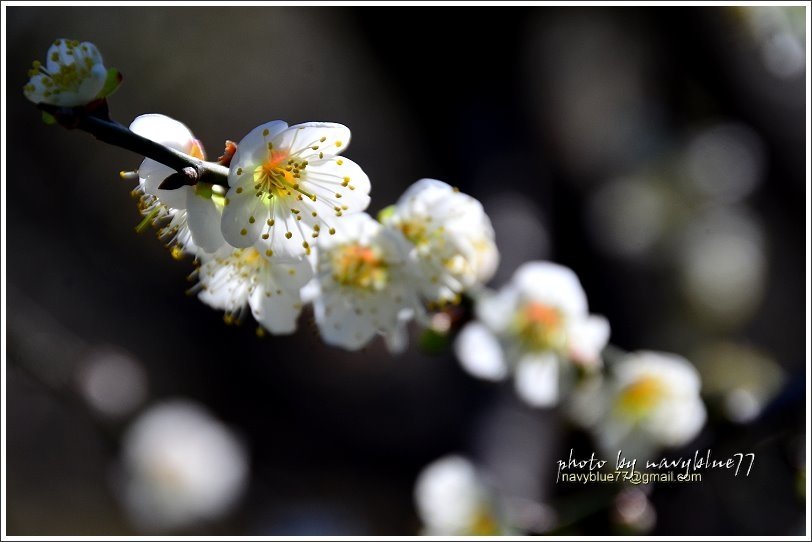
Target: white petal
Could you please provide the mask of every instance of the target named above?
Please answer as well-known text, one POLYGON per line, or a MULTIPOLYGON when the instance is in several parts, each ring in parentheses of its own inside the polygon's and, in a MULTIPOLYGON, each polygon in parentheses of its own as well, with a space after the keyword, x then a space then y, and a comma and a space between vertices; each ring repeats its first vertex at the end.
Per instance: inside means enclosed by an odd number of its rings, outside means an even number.
POLYGON ((495 293, 490 292, 483 295, 478 301, 476 307, 476 313, 478 318, 494 332, 500 333, 510 326, 519 302, 519 291, 511 284, 510 284, 495 293))
POLYGON ((453 188, 448 184, 438 180, 425 178, 419 180, 411 185, 402 195, 398 202, 398 206, 406 203, 418 197, 425 197, 429 194, 435 194, 438 199, 448 192, 452 192, 453 188))
POLYGON ((164 115, 158 114, 147 114, 137 117, 131 124, 129 129, 140 136, 182 152, 189 152, 196 141, 192 133, 187 126, 176 120, 164 115))
POLYGON ((29 79, 28 83, 24 88, 24 93, 27 99, 35 103, 44 103, 48 101, 44 94, 47 89, 44 83, 45 78, 49 79, 51 78, 43 74, 35 74, 29 79), (28 85, 31 85, 32 89, 28 85))
POLYGON ((278 120, 266 123, 255 128, 244 137, 238 144, 237 150, 230 163, 229 182, 229 186, 236 186, 239 175, 235 173, 241 168, 247 175, 253 175, 254 168, 261 163, 267 158, 268 152, 267 143, 272 141, 278 134, 287 128, 287 123, 278 120))
POLYGON ((516 368, 515 383, 518 396, 531 406, 538 407, 552 407, 558 402, 559 394, 559 362, 554 354, 542 354, 542 355, 528 356, 520 360, 516 368))
POLYGON ((668 383, 670 388, 678 394, 698 394, 701 386, 701 381, 698 371, 691 362, 681 356, 671 353, 652 351, 637 351, 629 354, 612 366, 616 381, 622 387, 636 380, 641 377, 652 376, 668 383))
POLYGON ((368 320, 366 312, 360 317, 354 314, 353 308, 346 299, 332 292, 327 292, 314 302, 314 311, 316 320, 321 336, 325 343, 351 350, 358 350, 371 341, 376 334, 376 329, 368 320))
POLYGON ((563 266, 547 262, 528 262, 519 267, 514 276, 513 281, 517 286, 522 295, 531 300, 541 302, 561 309, 568 317, 587 316, 587 302, 585 293, 577 276, 572 270, 563 266))
POLYGON ((320 281, 316 278, 312 278, 306 285, 302 287, 300 294, 303 304, 311 303, 321 295, 320 281))
POLYGON ((492 233, 489 238, 484 237, 475 243, 474 270, 477 281, 480 285, 487 283, 495 274, 499 264, 500 259, 500 255, 493 239, 492 233))
POLYGON ((68 54, 69 49, 67 44, 73 40, 62 39, 58 39, 55 43, 50 46, 47 53, 45 66, 48 72, 54 74, 59 72, 62 66, 66 66, 74 63, 74 57, 72 53, 68 54))
POLYGON ((330 155, 338 154, 346 148, 350 140, 350 130, 345 126, 340 124, 327 122, 309 122, 291 126, 286 130, 275 137, 273 142, 275 148, 285 149, 302 158, 319 154, 330 155))
POLYGON ((263 288, 256 288, 249 301, 255 319, 265 328, 273 334, 289 334, 295 332, 297 319, 301 310, 301 305, 298 295, 292 295, 284 290, 280 293, 276 292, 268 292, 263 288))
POLYGON ((479 378, 490 380, 501 380, 507 376, 507 367, 502 349, 496 337, 483 325, 477 322, 472 322, 465 326, 457 338, 454 345, 456 355, 464 369, 469 373, 479 378))
POLYGON ((171 190, 166 190, 158 188, 166 178, 175 173, 175 170, 158 162, 148 158, 143 161, 138 170, 139 176, 143 183, 142 186, 145 193, 157 196, 162 203, 167 206, 174 209, 185 209, 187 201, 188 194, 193 188, 189 186, 183 186, 179 188, 171 190))
POLYGON ((265 226, 269 216, 269 211, 263 202, 263 198, 256 197, 254 188, 250 180, 239 185, 240 186, 230 188, 226 196, 227 203, 224 208, 222 216, 221 229, 224 238, 230 245, 240 248, 245 248, 253 245, 259 238, 261 231, 265 226))
POLYGON ((95 65, 87 76, 83 78, 76 92, 76 103, 70 104, 66 103, 61 105, 72 106, 83 105, 88 103, 96 98, 103 88, 107 78, 107 69, 102 65, 95 65))
POLYGON ((399 354, 405 351, 408 345, 409 334, 408 333, 407 321, 395 326, 391 331, 384 333, 384 339, 386 346, 390 353, 395 354, 399 354))
POLYGON ((340 222, 339 218, 335 216, 335 205, 342 209, 342 214, 347 215, 365 210, 369 204, 370 181, 368 177, 360 167, 353 161, 343 157, 330 156, 322 159, 316 159, 309 161, 301 182, 302 188, 316 196, 318 201, 314 203, 304 202, 308 206, 312 206, 327 222, 334 223, 340 222), (342 185, 346 182, 347 186, 342 185))
MULTIPOLYGON (((247 303, 250 292, 248 281, 242 279, 232 265, 220 263, 210 255, 203 254, 200 259, 204 262, 199 271, 199 281, 205 288, 198 293, 198 298, 204 303, 216 309, 235 311, 247 303)), ((223 254, 217 254, 218 260, 223 254)))
POLYGON ((206 252, 213 253, 225 243, 221 230, 221 216, 213 200, 209 197, 200 196, 192 188, 187 191, 187 221, 194 244, 206 252))
POLYGON ((591 315, 585 319, 579 319, 573 322, 568 328, 569 354, 572 360, 587 367, 595 367, 600 364, 600 353, 607 344, 610 333, 610 329, 608 321, 605 317, 597 315, 591 315))
POLYGON ((414 498, 417 512, 430 533, 445 537, 458 536, 469 532, 477 521, 477 517, 487 505, 487 499, 483 485, 475 467, 471 462, 460 456, 450 455, 437 460, 424 468, 415 483, 414 498))
POLYGON ((93 64, 103 64, 103 59, 101 54, 96 45, 90 42, 81 42, 78 49, 81 57, 84 58, 89 58, 93 64))
POLYGON ((310 261, 306 258, 301 258, 297 261, 291 262, 281 262, 272 258, 269 267, 269 272, 276 287, 295 294, 298 297, 302 288, 313 278, 313 269, 310 261))

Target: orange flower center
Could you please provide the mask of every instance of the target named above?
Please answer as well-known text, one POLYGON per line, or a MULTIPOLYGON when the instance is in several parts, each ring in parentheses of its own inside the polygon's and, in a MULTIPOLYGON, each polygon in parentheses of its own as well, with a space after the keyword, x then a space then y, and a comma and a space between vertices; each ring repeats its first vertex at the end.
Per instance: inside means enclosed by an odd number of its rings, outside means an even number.
POLYGON ((529 302, 522 307, 515 318, 514 326, 519 339, 527 349, 535 351, 554 350, 560 350, 564 348, 566 339, 563 314, 556 308, 539 302, 529 302))
POLYGON ((664 386, 661 380, 652 376, 643 376, 625 387, 620 393, 616 401, 616 407, 620 413, 627 416, 635 419, 639 419, 645 416, 661 400, 664 390, 664 386))
POLYGON ((382 290, 388 282, 388 275, 387 266, 376 249, 359 245, 345 245, 335 251, 332 259, 333 277, 338 283, 363 289, 377 291, 382 290))

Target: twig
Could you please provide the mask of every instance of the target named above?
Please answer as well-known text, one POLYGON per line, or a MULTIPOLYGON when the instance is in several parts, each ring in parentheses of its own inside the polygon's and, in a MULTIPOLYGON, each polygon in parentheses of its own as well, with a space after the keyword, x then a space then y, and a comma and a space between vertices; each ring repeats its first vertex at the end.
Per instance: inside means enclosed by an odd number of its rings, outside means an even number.
POLYGON ((95 115, 80 114, 76 115, 73 111, 40 103, 39 107, 60 120, 60 124, 69 128, 75 128, 89 133, 97 139, 106 143, 126 149, 159 162, 175 170, 177 174, 170 177, 169 185, 163 183, 162 188, 172 189, 185 185, 193 185, 199 182, 228 187, 228 168, 216 163, 201 160, 160 144, 137 134, 115 121, 95 115), (71 121, 65 123, 66 118, 71 121))

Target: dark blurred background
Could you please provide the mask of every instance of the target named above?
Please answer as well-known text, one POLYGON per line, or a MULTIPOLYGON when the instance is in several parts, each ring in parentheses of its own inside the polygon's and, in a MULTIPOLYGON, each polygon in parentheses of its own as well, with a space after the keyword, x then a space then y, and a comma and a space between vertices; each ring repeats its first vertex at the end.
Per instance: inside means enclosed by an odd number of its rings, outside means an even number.
POLYGON ((746 479, 713 473, 699 485, 656 487, 650 497, 658 513, 653 534, 799 534, 803 528, 806 466, 804 402, 806 392, 805 325, 805 8, 296 8, 8 7, 7 12, 7 177, 7 498, 8 534, 137 534, 119 507, 111 480, 123 428, 145 407, 159 398, 185 397, 198 402, 241 434, 251 457, 250 484, 234 514, 183 533, 251 535, 416 534, 421 526, 412 503, 412 484, 423 465, 448 452, 466 453, 496 474, 506 492, 550 506, 562 519, 557 532, 592 534, 619 532, 609 508, 598 505, 581 514, 550 478, 573 442, 587 450, 588 439, 570 432, 558 412, 537 412, 516 403, 510 388, 477 381, 461 371, 449 347, 428 355, 415 337, 407 353, 391 357, 378 341, 360 355, 323 346, 306 311, 296 336, 258 339, 252 322, 226 327, 220 315, 184 293, 192 261, 176 262, 152 234, 132 231, 141 218, 119 171, 138 167, 140 157, 39 121, 39 112, 21 95, 28 67, 59 37, 92 41, 125 83, 110 100, 112 116, 126 125, 142 113, 163 113, 188 124, 212 156, 262 122, 326 120, 349 125, 354 139, 346 155, 362 165, 373 182, 371 214, 392 203, 407 186, 423 176, 443 179, 481 200, 493 221, 503 261, 492 286, 503 284, 522 261, 547 258, 571 267, 580 275, 593 311, 610 318, 613 343, 621 348, 674 351, 694 361, 703 374, 710 423, 688 450, 710 447, 720 456, 740 451, 757 453, 755 473, 746 479), (106 361, 106 380, 87 376, 106 361))

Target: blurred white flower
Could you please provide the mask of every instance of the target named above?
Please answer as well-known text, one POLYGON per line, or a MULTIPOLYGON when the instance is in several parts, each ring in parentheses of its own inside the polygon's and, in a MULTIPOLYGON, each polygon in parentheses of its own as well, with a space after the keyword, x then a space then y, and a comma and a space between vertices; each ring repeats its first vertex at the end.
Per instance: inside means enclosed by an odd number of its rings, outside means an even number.
POLYGON ((753 192, 762 181, 764 175, 766 156, 764 143, 753 129, 743 124, 730 122, 713 125, 701 131, 691 138, 683 154, 681 165, 685 171, 685 180, 704 197, 726 204, 731 204, 739 202, 753 192))
MULTIPOLYGON (((220 229, 222 206, 217 206, 217 197, 211 186, 205 183, 198 183, 194 186, 184 186, 171 190, 158 189, 162 182, 176 171, 171 168, 147 157, 138 168, 139 184, 138 190, 144 194, 140 201, 141 212, 152 222, 169 219, 169 223, 161 232, 161 237, 170 238, 177 248, 193 254, 204 252, 212 253, 225 244, 220 229)), ((136 134, 201 160, 205 158, 202 146, 185 125, 169 117, 158 114, 146 114, 136 118, 128 128, 136 134)))
POLYGON ((365 210, 369 203, 370 181, 360 167, 349 159, 337 156, 349 144, 350 132, 346 126, 333 123, 307 123, 290 126, 281 121, 273 121, 257 127, 241 140, 230 164, 229 185, 222 220, 222 232, 226 240, 235 247, 246 248, 256 244, 261 251, 270 250, 276 258, 297 257, 311 253, 311 243, 322 233, 334 233, 340 217, 365 210))
POLYGON ((77 384, 84 398, 97 413, 110 418, 120 418, 130 413, 143 402, 147 394, 147 379, 144 369, 137 359, 127 352, 115 348, 103 346, 93 348, 86 356, 77 374, 77 384))
POLYGON ((749 28, 759 47, 762 61, 767 70, 776 78, 785 79, 797 78, 803 75, 806 65, 806 56, 804 44, 806 35, 805 12, 803 6, 744 6, 736 8, 743 13, 749 28))
POLYGON ((73 107, 87 104, 95 99, 104 87, 107 76, 107 70, 103 64, 102 56, 95 45, 89 42, 80 43, 76 40, 58 39, 48 49, 45 66, 35 60, 29 73, 30 80, 24 87, 24 95, 32 102, 64 107, 73 107))
POLYGON ((441 303, 456 300, 464 290, 483 284, 492 277, 498 264, 499 256, 494 240, 493 228, 479 201, 438 180, 422 179, 407 189, 395 206, 383 214, 382 221, 387 226, 399 229, 412 244, 411 254, 422 269, 421 292, 429 301, 441 303))
POLYGON ((745 321, 753 315, 764 297, 769 261, 766 256, 765 235, 762 226, 747 209, 730 206, 712 209, 696 217, 682 232, 677 254, 678 278, 681 291, 696 313, 709 322, 722 327, 732 327, 745 321))
POLYGON ((674 354, 646 351, 629 354, 613 364, 607 379, 595 378, 578 387, 572 397, 570 412, 575 420, 592 431, 600 447, 605 453, 613 455, 622 450, 627 457, 649 458, 660 447, 677 447, 688 443, 699 433, 706 420, 706 409, 700 397, 701 384, 699 374, 692 364, 685 359, 674 354))
POLYGON ((423 534, 433 536, 497 535, 504 533, 504 529, 500 524, 494 509, 489 492, 473 464, 461 456, 451 455, 437 460, 425 467, 416 481, 414 496, 417 511, 424 525, 423 534))
POLYGON ((226 245, 214 254, 200 254, 201 265, 197 272, 200 290, 198 294, 199 299, 213 308, 226 310, 225 321, 240 320, 246 305, 250 306, 253 316, 266 329, 275 334, 288 334, 295 331, 297 319, 301 311, 300 289, 309 281, 313 274, 310 262, 303 258, 296 261, 271 261, 268 251, 263 255, 255 248, 236 249, 226 245))
POLYGON ((588 369, 597 368, 601 362, 600 353, 608 341, 609 325, 605 318, 588 313, 586 296, 576 275, 569 268, 546 262, 529 262, 521 266, 514 275, 512 282, 495 294, 486 294, 477 302, 476 311, 478 321, 470 323, 462 330, 455 343, 455 351, 464 368, 473 375, 483 379, 499 380, 514 372, 517 392, 524 401, 533 406, 545 407, 558 403, 560 381, 568 379, 573 363, 588 369))
POLYGON ((611 516, 615 524, 632 534, 648 534, 656 524, 656 510, 643 489, 636 487, 626 487, 618 493, 614 500, 611 516))
POLYGON ((414 315, 421 313, 414 271, 408 256, 408 244, 399 231, 385 228, 366 213, 348 216, 336 235, 319 239, 315 298, 314 305, 316 321, 325 342, 351 350, 362 348, 378 333, 383 335, 391 351, 400 351, 406 346, 405 325, 414 315))
POLYGON ((658 179, 644 175, 636 175, 631 177, 615 179, 607 182, 592 192, 589 199, 587 210, 588 227, 599 248, 618 256, 633 259, 646 255, 654 249, 666 233, 674 199, 658 179))
POLYGON ((154 405, 141 415, 129 428, 123 439, 122 463, 124 478, 122 497, 127 513, 138 528, 152 532, 178 529, 221 517, 231 509, 246 488, 249 470, 247 452, 231 431, 198 405, 184 400, 174 400, 154 405))

